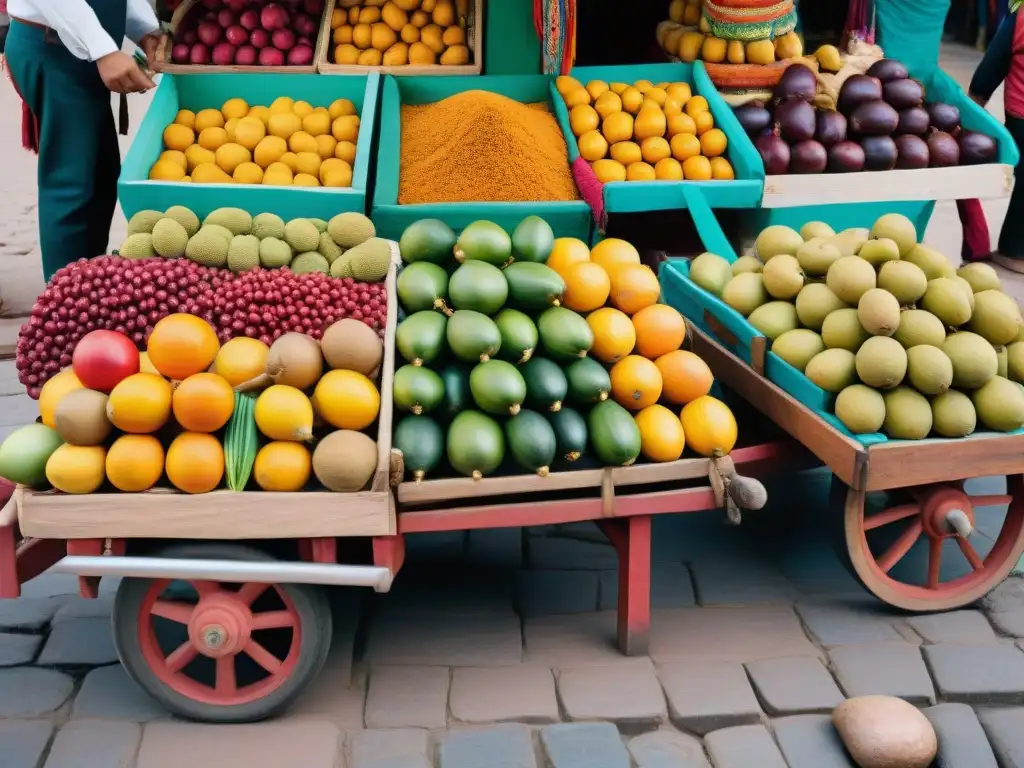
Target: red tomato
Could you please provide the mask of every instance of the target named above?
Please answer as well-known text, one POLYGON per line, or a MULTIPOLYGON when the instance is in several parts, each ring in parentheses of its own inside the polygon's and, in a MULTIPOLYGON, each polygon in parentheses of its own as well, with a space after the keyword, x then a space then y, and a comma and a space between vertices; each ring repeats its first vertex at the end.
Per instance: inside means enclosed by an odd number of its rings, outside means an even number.
POLYGON ((72 354, 72 367, 75 374, 86 388, 109 393, 121 380, 140 371, 140 355, 133 342, 127 337, 114 331, 104 330, 94 330, 85 335, 77 344, 72 354))

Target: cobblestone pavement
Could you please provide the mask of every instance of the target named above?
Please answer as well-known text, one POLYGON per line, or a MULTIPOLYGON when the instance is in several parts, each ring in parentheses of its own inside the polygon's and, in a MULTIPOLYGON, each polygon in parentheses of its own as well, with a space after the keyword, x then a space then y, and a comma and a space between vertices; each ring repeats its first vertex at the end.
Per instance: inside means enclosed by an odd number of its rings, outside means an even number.
MULTIPOLYGON (((942 615, 906 616, 887 610, 860 589, 834 555, 826 512, 828 475, 818 471, 771 481, 769 508, 736 528, 725 526, 717 513, 657 518, 653 546, 653 622, 649 657, 624 659, 614 648, 616 588, 614 551, 591 525, 410 536, 408 561, 389 596, 340 589, 334 592, 335 641, 325 670, 290 712, 272 722, 243 726, 207 726, 175 720, 136 686, 117 663, 109 620, 116 583, 103 583, 98 601, 81 600, 71 577, 46 574, 26 584, 21 600, 0 601, 0 764, 4 768, 155 768, 208 765, 230 768, 726 768, 854 768, 828 724, 827 713, 847 696, 887 692, 919 705, 937 728, 945 768, 992 768, 1024 765, 1024 580, 1010 579, 982 604, 942 615)), ((6 202, 0 234, 0 287, 9 309, 37 290, 31 157, 7 150, 0 191, 6 202)), ((9 363, 0 363, 0 438, 37 415, 9 363)), ((955 254, 960 230, 951 208, 938 210, 927 238, 955 254)), ((999 531, 1003 511, 982 510, 975 545, 984 553, 999 531)), ((0 86, 0 137, 17 139, 10 89, 0 86)), ((946 51, 947 70, 969 73, 977 54, 963 50, 946 51)), ((999 494, 1001 481, 983 481, 973 491, 999 494)), ((989 207, 993 229, 1001 218, 1000 203, 989 207)), ((921 553, 913 553, 905 565, 922 568, 921 553)))

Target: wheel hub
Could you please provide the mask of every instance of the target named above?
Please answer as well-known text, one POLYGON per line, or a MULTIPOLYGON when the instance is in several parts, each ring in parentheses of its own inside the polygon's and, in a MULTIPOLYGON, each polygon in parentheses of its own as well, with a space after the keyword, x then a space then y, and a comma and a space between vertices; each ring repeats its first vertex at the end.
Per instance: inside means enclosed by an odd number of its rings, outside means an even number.
POLYGON ((250 609, 231 594, 222 592, 203 597, 197 605, 188 626, 189 637, 200 653, 210 658, 218 658, 239 653, 249 640, 251 635, 253 618, 250 609))
POLYGON ((921 520, 925 532, 930 538, 941 539, 958 537, 965 538, 974 530, 974 512, 971 500, 961 488, 948 486, 931 487, 918 497, 921 509, 921 520))

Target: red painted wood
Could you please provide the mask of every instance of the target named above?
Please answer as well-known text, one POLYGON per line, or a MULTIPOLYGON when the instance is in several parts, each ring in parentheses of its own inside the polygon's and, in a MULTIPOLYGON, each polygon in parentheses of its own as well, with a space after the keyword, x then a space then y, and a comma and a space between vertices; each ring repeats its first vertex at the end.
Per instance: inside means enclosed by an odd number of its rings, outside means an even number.
POLYGON ((338 560, 337 553, 337 538, 329 537, 311 539, 311 546, 312 562, 324 564, 337 564, 338 560))
POLYGON ((312 540, 307 538, 301 538, 297 540, 299 558, 304 562, 313 562, 314 558, 312 540))
POLYGON ((391 571, 393 576, 398 574, 404 564, 405 552, 404 536, 400 534, 395 536, 374 537, 373 542, 373 551, 374 565, 387 568, 391 571))
POLYGON ((618 555, 618 585, 617 630, 619 650, 626 656, 646 655, 648 651, 651 615, 650 602, 651 578, 651 540, 652 520, 650 516, 643 515, 616 520, 605 520, 598 523, 616 547, 618 555))
POLYGON ((17 548, 17 558, 18 578, 22 584, 46 571, 66 554, 66 548, 64 540, 34 539, 26 539, 17 548))
MULTIPOLYGON (((102 556, 105 548, 103 539, 67 540, 66 550, 68 555, 89 556, 102 556)), ((98 598, 98 590, 100 581, 99 577, 80 576, 78 579, 80 594, 83 598, 98 598)))
POLYGON ((20 597, 20 581, 18 575, 18 562, 16 546, 16 524, 0 527, 0 598, 11 599, 20 597))

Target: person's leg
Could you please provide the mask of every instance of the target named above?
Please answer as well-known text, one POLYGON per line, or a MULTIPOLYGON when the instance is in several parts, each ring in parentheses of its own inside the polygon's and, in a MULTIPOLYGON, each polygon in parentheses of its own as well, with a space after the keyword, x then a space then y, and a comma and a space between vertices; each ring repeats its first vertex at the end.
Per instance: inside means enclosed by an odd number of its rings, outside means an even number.
MULTIPOLYGON (((90 247, 92 257, 109 253, 110 228, 117 202, 117 182, 120 170, 120 150, 115 122, 112 111, 108 109, 105 115, 105 124, 100 133, 100 148, 95 158, 95 175, 94 192, 89 217, 91 225, 90 247)), ((117 247, 121 244, 117 243, 113 247, 117 247)))
POLYGON ((972 199, 956 201, 963 232, 963 240, 961 252, 961 260, 965 263, 987 258, 991 251, 988 227, 980 200, 972 199))
MULTIPOLYGON (((992 255, 993 261, 1007 268, 1024 273, 1024 174, 1020 173, 1023 168, 1020 161, 1015 171, 1015 185, 1011 195, 1007 212, 1000 234, 998 252, 992 255)), ((1006 126, 1018 147, 1024 149, 1024 120, 1006 115, 1006 126)))

